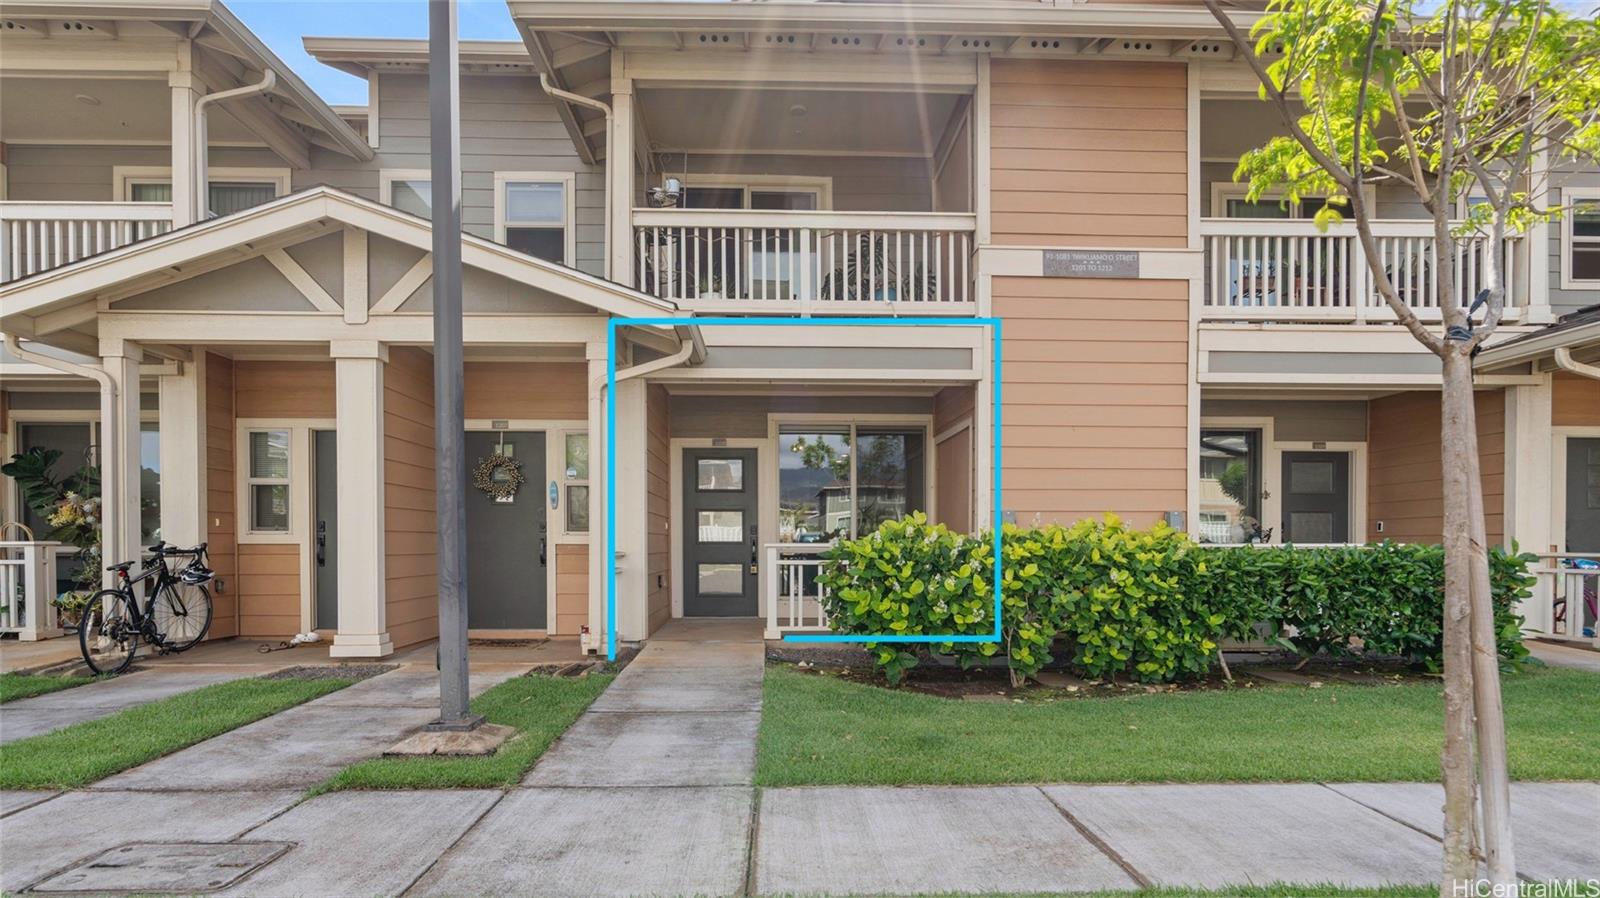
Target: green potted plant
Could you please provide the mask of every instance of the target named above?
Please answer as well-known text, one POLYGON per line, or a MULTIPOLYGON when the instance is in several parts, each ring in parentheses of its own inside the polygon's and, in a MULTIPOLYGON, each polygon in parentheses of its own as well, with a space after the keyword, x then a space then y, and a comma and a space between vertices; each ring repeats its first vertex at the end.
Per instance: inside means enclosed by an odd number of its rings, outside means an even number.
POLYGON ((98 587, 101 555, 101 500, 98 470, 87 463, 66 476, 57 478, 52 470, 63 454, 58 450, 35 447, 23 453, 12 455, 10 462, 0 467, 0 472, 14 480, 22 500, 52 528, 45 538, 75 547, 77 567, 70 578, 77 588, 63 592, 54 600, 63 626, 75 626, 88 599, 98 587))

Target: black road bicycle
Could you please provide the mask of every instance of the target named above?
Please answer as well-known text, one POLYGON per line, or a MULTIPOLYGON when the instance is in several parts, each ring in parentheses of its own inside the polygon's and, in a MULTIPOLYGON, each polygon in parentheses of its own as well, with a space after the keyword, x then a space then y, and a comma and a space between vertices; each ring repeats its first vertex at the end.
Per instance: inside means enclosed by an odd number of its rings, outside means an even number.
POLYGON ((208 631, 212 615, 212 601, 205 584, 215 576, 207 565, 206 543, 184 550, 159 542, 150 548, 151 557, 143 560, 142 569, 136 576, 128 573, 134 562, 123 562, 106 568, 117 575, 117 587, 100 591, 86 604, 79 628, 80 648, 87 666, 97 674, 117 674, 127 669, 136 655, 141 639, 165 654, 185 651, 199 643, 208 631), (135 586, 146 583, 146 598, 141 609, 135 586), (189 559, 188 563, 175 571, 169 559, 189 559))

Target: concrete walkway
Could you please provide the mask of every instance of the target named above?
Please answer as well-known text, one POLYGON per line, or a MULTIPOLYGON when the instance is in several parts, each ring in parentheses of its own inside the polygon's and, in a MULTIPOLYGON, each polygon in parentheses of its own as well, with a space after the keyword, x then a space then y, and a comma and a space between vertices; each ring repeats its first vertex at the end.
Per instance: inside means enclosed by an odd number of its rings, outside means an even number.
POLYGON ((129 708, 239 677, 241 673, 215 670, 146 670, 0 705, 0 744, 49 732, 74 724, 107 716, 129 708))

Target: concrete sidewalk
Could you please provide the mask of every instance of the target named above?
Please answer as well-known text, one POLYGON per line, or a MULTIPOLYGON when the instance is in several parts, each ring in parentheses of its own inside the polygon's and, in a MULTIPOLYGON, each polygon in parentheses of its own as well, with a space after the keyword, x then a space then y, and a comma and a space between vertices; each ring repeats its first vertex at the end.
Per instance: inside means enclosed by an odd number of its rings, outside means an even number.
POLYGON ((144 670, 0 705, 0 744, 49 732, 74 724, 107 716, 132 707, 240 677, 238 672, 191 669, 144 670))

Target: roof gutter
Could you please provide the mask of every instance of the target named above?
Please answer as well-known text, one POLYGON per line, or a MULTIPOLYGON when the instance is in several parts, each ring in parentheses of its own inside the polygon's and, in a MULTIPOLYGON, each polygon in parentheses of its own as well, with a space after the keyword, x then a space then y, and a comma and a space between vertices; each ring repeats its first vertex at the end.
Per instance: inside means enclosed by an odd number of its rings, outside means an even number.
POLYGON ((1564 371, 1583 377, 1595 380, 1600 380, 1600 366, 1583 363, 1574 360, 1570 347, 1560 347, 1554 350, 1554 360, 1557 367, 1564 371))
MULTIPOLYGON (((608 166, 613 164, 613 142, 614 120, 612 108, 603 102, 556 87, 550 79, 548 73, 541 71, 538 76, 541 86, 548 95, 572 104, 579 105, 602 112, 605 120, 605 156, 608 166)), ((605 233, 609 238, 612 233, 612 224, 611 179, 608 173, 605 179, 604 200, 604 209, 605 233)), ((607 279, 611 278, 611 255, 608 251, 604 264, 604 272, 607 279)))
POLYGON ((194 120, 194 136, 197 146, 195 170, 196 183, 194 195, 198 214, 194 216, 195 220, 203 220, 209 216, 209 196, 207 110, 212 104, 242 97, 260 95, 271 91, 277 83, 277 75, 271 67, 265 69, 262 80, 255 84, 204 95, 196 101, 193 112, 194 120))

